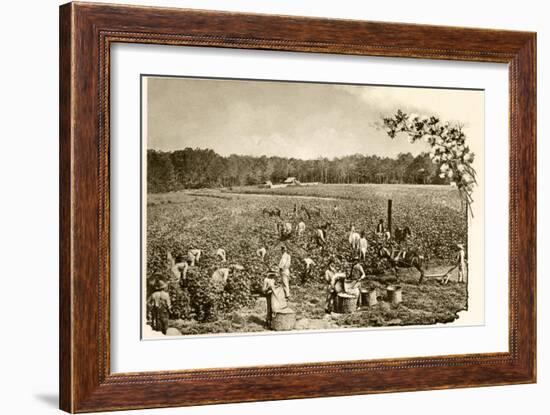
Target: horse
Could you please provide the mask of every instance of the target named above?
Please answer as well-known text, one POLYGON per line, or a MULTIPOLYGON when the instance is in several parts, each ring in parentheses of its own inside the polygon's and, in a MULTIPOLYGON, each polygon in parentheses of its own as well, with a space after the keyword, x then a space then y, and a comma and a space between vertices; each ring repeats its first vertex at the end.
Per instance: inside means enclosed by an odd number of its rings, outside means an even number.
POLYGON ((308 218, 309 219, 310 219, 315 216, 316 217, 321 217, 321 209, 318 207, 317 206, 307 207, 305 205, 301 205, 300 210, 301 211, 305 212, 308 218))
POLYGON ((411 229, 407 226, 403 228, 396 227, 395 230, 394 234, 394 238, 397 243, 401 243, 403 242, 412 235, 411 229))
POLYGON ((414 250, 407 251, 403 259, 399 252, 397 256, 392 255, 387 247, 380 247, 378 253, 380 257, 388 260, 398 281, 399 280, 399 276, 396 268, 414 268, 420 273, 420 277, 418 281, 418 285, 422 283, 425 277, 425 273, 424 269, 425 267, 426 257, 414 250))
POLYGON ((266 214, 271 217, 274 216, 281 217, 281 211, 279 208, 275 207, 270 207, 272 208, 266 207, 264 209, 263 207, 262 213, 265 217, 266 214))

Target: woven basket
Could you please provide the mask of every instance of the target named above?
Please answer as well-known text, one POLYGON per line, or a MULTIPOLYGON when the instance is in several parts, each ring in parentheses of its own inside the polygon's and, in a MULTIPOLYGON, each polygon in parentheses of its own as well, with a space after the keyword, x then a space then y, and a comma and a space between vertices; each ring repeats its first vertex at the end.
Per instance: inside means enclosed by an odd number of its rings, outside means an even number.
POLYGON ((296 321, 296 313, 291 309, 287 307, 287 308, 276 311, 271 324, 271 328, 276 331, 284 331, 291 330, 294 328, 296 321))
POLYGON ((386 288, 387 292, 387 301, 392 304, 396 305, 402 302, 402 286, 397 286, 391 285, 386 288))
POLYGON ((369 307, 374 305, 378 303, 377 298, 377 292, 376 288, 372 289, 373 290, 363 289, 361 291, 361 305, 364 307, 369 306, 369 307))
POLYGON ((337 309, 339 313, 351 313, 357 310, 357 296, 345 293, 340 293, 337 297, 337 309))

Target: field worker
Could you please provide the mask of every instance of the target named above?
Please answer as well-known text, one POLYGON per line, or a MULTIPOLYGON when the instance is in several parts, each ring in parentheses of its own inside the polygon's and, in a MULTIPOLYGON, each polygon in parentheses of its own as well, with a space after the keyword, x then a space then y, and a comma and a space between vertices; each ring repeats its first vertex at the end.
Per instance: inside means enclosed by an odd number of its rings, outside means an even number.
POLYGON ((167 291, 168 286, 166 282, 159 279, 155 285, 155 290, 148 298, 147 304, 151 313, 151 325, 153 330, 162 332, 165 335, 168 328, 168 319, 171 308, 171 303, 169 295, 167 291))
POLYGON ((219 248, 216 252, 216 257, 222 261, 220 262, 226 262, 226 252, 223 248, 219 248))
POLYGON ((355 228, 352 224, 350 231, 349 237, 348 239, 353 251, 358 251, 359 247, 360 236, 358 232, 356 232, 355 228))
POLYGON ((318 227, 315 232, 315 239, 317 243, 317 245, 323 247, 325 244, 326 243, 325 232, 321 227, 318 227))
POLYGON ((315 263, 310 257, 307 257, 303 259, 305 266, 304 272, 302 276, 302 283, 306 282, 312 276, 315 263))
POLYGON ((368 248, 368 241, 367 241, 365 232, 363 231, 360 238, 359 243, 359 253, 360 257, 364 262, 366 259, 368 248))
POLYGON ((298 237, 299 236, 300 236, 305 232, 306 226, 304 222, 302 221, 300 221, 297 226, 298 237))
POLYGON ((333 207, 333 217, 334 217, 338 216, 339 212, 339 208, 338 205, 335 204, 333 207))
POLYGON ((325 272, 326 292, 325 313, 331 313, 334 308, 334 302, 336 294, 336 284, 341 280, 345 280, 345 273, 337 273, 336 267, 333 261, 330 261, 327 268, 325 272))
POLYGON ((260 247, 256 252, 256 253, 261 259, 263 262, 265 259, 265 258, 267 251, 265 247, 260 247))
POLYGON ((187 261, 185 261, 184 257, 180 255, 174 260, 171 254, 168 252, 168 259, 170 263, 170 268, 172 273, 177 281, 185 281, 187 276, 187 272, 189 267, 187 261))
POLYGON ((230 269, 231 268, 226 267, 222 267, 224 268, 219 268, 214 271, 211 277, 211 282, 215 283, 213 284, 225 285, 229 277, 230 269))
POLYGON ((200 249, 192 248, 188 251, 188 260, 190 261, 190 265, 193 266, 194 266, 199 263, 202 252, 200 249))
POLYGON ((357 298, 357 305, 361 306, 360 284, 362 280, 366 278, 366 275, 362 266, 359 262, 358 257, 355 257, 351 263, 344 260, 343 267, 344 272, 340 274, 344 276, 344 277, 337 280, 334 286, 335 292, 335 296, 340 293, 345 293, 353 295, 357 298), (346 277, 346 273, 349 268, 349 273, 346 277))
POLYGON ((277 224, 277 232, 281 240, 282 239, 289 239, 292 233, 292 224, 288 222, 279 221, 277 224))
POLYGON ((285 246, 281 246, 281 251, 282 255, 278 266, 282 279, 284 293, 286 299, 290 299, 290 290, 289 285, 290 275, 291 257, 287 250, 285 246))
POLYGON ((458 267, 458 282, 460 283, 464 283, 465 281, 465 276, 466 264, 467 260, 465 258, 465 252, 463 244, 457 244, 457 247, 459 251, 456 258, 456 263, 458 267))
POLYGON ((271 328, 273 313, 287 306, 284 291, 277 283, 277 279, 279 274, 277 268, 272 268, 267 274, 263 282, 262 291, 266 298, 267 309, 266 318, 266 324, 267 328, 271 328))
POLYGON ((289 222, 285 222, 283 226, 283 233, 286 235, 290 235, 292 232, 293 228, 291 223, 289 222))
POLYGON ((367 277, 366 276, 364 269, 359 260, 359 257, 354 257, 353 262, 352 260, 350 275, 350 279, 358 282, 363 280, 367 277))
POLYGON ((350 284, 345 287, 347 293, 353 294, 357 296, 357 305, 361 307, 361 297, 360 288, 361 282, 367 278, 366 274, 359 260, 359 257, 355 257, 353 260, 350 273, 350 284))
POLYGON ((385 234, 385 228, 383 219, 380 219, 378 224, 376 228, 376 234, 379 236, 384 236, 385 234))

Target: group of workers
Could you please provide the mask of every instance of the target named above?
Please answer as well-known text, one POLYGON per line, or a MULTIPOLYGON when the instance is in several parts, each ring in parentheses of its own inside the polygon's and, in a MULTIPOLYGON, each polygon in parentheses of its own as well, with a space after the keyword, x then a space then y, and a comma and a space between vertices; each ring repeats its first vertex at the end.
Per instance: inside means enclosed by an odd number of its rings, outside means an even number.
MULTIPOLYGON (((329 313, 335 310, 335 302, 336 298, 339 293, 347 293, 357 297, 359 306, 361 300, 360 293, 361 281, 365 280, 367 276, 358 256, 355 256, 351 261, 332 259, 330 260, 324 273, 324 280, 326 287, 325 308, 325 312, 329 313)), ((266 324, 270 328, 274 312, 287 308, 290 297, 290 285, 289 287, 291 257, 286 248, 282 245, 281 250, 281 257, 278 267, 271 268, 268 272, 263 282, 262 291, 266 297, 267 303, 267 309, 266 324)), ((304 265, 304 275, 312 276, 315 263, 311 258, 307 257, 303 259, 304 265)))
MULTIPOLYGON (((360 293, 361 283, 367 276, 361 263, 366 257, 367 244, 364 231, 356 236, 353 226, 350 233, 350 241, 353 253, 350 260, 331 258, 324 271, 324 282, 326 287, 325 306, 325 312, 329 313, 335 310, 335 301, 339 293, 352 294, 357 300, 360 307, 361 297, 360 293)), ((262 292, 267 300, 267 308, 266 325, 270 328, 274 313, 288 307, 288 302, 291 297, 290 286, 292 258, 284 244, 281 248, 281 256, 277 266, 270 269, 263 281, 262 292)), ((152 328, 165 334, 168 327, 168 318, 171 306, 167 283, 159 279, 154 286, 152 294, 148 298, 147 302, 152 328)), ((176 280, 185 280, 189 267, 199 265, 202 253, 200 249, 191 246, 186 256, 178 256, 174 258, 169 254, 170 269, 176 280)), ((213 272, 212 277, 212 282, 220 282, 223 286, 228 278, 231 269, 243 269, 242 266, 235 265, 228 267, 224 265, 213 272)), ((466 264, 464 246, 457 243, 458 251, 455 265, 458 269, 458 282, 464 282, 464 276, 466 264)), ((302 283, 312 278, 316 264, 309 256, 302 259, 304 266, 302 277, 302 283)), ((384 221, 380 219, 375 232, 379 239, 390 242, 391 236, 384 226, 384 221)), ((226 250, 219 248, 215 255, 222 264, 227 262, 226 250)), ((257 254, 263 262, 267 253, 266 247, 257 250, 257 254)), ((405 249, 400 249, 394 254, 392 247, 392 256, 404 255, 405 249)), ((442 283, 448 283, 448 277, 442 283)))

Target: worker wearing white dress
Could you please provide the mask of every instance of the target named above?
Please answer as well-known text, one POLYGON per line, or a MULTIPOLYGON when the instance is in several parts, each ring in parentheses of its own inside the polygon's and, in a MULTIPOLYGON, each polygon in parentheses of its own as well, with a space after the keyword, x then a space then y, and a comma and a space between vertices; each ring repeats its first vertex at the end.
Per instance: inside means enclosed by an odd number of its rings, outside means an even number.
POLYGON ((457 255, 456 260, 458 267, 458 282, 460 283, 464 283, 465 281, 465 277, 466 263, 464 246, 461 244, 457 244, 457 249, 458 247, 459 251, 457 255))
POLYGON ((187 272, 189 267, 187 261, 185 261, 181 256, 176 259, 176 261, 171 268, 172 273, 176 277, 177 281, 185 281, 187 276, 187 272))
POLYGON ((363 232, 359 241, 359 249, 360 259, 365 260, 366 260, 367 253, 368 249, 368 241, 367 241, 365 233, 363 232))
POLYGON ((289 284, 290 276, 291 256, 287 251, 285 246, 282 246, 281 249, 282 255, 278 266, 282 280, 284 292, 287 299, 290 297, 290 291, 289 284))
POLYGON ((224 268, 219 268, 214 271, 211 277, 211 281, 216 284, 226 285, 225 284, 229 278, 230 268, 226 267, 222 267, 224 268))
POLYGON ((169 251, 167 254, 167 258, 169 262, 170 269, 175 278, 178 282, 186 280, 188 268, 188 264, 185 260, 183 256, 179 255, 174 259, 169 251))
POLYGON ((298 236, 302 236, 306 229, 306 224, 302 221, 300 221, 297 226, 297 227, 298 236))
POLYGON ((193 248, 188 251, 188 257, 191 266, 194 266, 199 263, 202 252, 200 249, 193 248))

